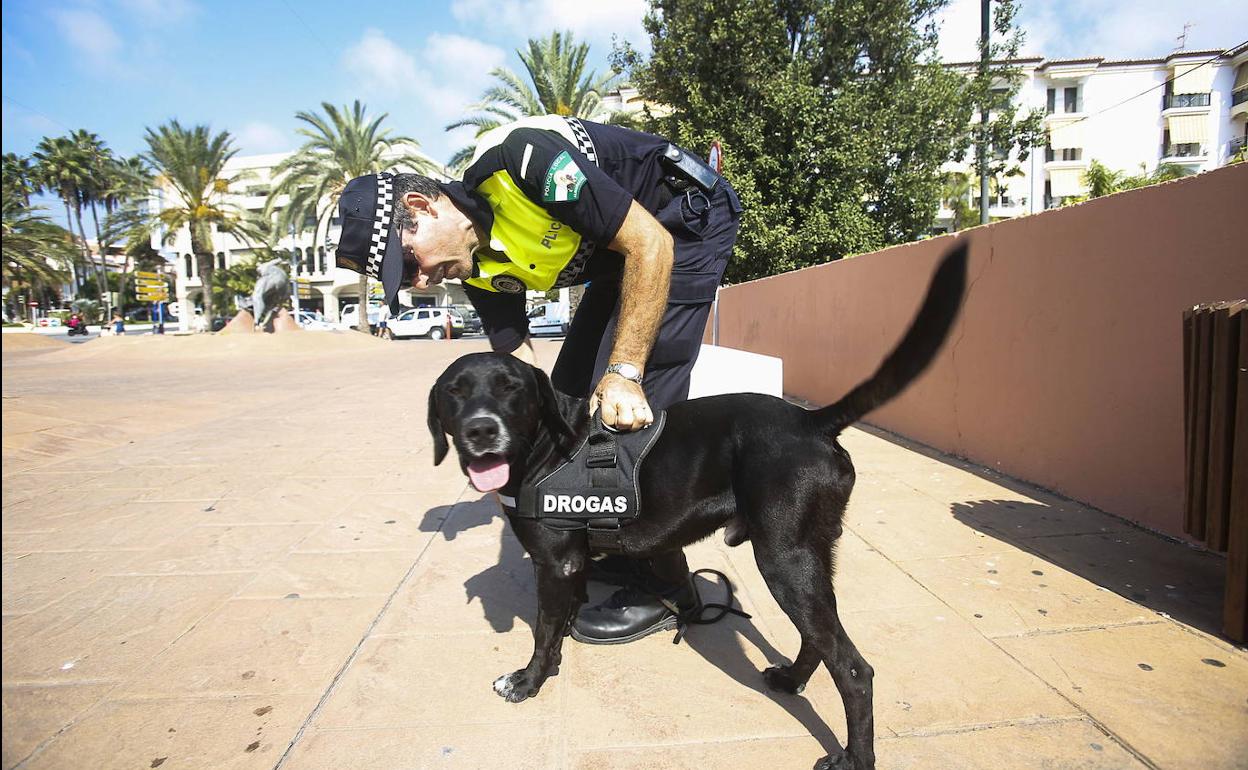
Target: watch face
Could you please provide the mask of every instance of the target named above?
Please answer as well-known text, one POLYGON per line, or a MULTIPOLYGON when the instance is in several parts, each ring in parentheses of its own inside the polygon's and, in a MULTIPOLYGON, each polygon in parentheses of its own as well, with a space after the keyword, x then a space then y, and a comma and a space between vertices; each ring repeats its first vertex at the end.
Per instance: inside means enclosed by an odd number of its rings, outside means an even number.
POLYGON ((636 380, 640 378, 640 373, 637 367, 628 363, 623 363, 619 364, 614 364, 608 368, 612 371, 627 379, 636 380))

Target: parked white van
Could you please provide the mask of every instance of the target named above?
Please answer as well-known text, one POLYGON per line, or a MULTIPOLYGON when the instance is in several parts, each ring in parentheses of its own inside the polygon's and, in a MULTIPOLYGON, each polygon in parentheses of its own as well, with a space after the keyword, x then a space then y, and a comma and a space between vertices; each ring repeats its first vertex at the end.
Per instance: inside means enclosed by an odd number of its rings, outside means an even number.
POLYGON ((564 305, 557 302, 540 303, 528 313, 529 331, 531 335, 536 336, 544 334, 563 335, 567 333, 569 320, 564 305))

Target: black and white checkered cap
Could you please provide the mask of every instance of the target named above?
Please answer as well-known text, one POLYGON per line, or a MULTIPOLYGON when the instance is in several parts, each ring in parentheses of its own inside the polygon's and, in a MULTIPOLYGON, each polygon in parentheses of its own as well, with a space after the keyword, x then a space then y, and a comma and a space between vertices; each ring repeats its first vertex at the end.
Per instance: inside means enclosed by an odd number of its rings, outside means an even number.
POLYGON ((400 239, 392 235, 394 216, 394 175, 389 171, 353 178, 345 186, 339 201, 339 211, 342 228, 335 260, 338 266, 369 276, 382 282, 386 300, 394 313, 398 309, 397 293, 401 286, 403 271, 403 257, 400 239))

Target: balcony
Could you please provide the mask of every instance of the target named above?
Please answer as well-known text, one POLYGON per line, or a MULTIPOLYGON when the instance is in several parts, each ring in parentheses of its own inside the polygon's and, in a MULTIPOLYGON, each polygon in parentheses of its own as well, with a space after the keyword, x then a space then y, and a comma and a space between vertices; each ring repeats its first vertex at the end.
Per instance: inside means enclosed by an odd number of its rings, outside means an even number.
POLYGON ((1228 142, 1228 157, 1232 157, 1239 153, 1244 152, 1248 147, 1248 136, 1241 136, 1233 139, 1228 142))
POLYGON ((1168 93, 1163 96, 1163 110, 1193 108, 1205 108, 1211 106, 1211 93, 1206 92, 1204 93, 1172 94, 1168 93))
POLYGON ((1245 87, 1232 92, 1230 114, 1232 118, 1241 115, 1248 116, 1248 87, 1245 87))
POLYGON ((1160 163, 1176 163, 1180 164, 1203 163, 1207 158, 1207 151, 1203 144, 1196 143, 1176 143, 1162 146, 1160 163))

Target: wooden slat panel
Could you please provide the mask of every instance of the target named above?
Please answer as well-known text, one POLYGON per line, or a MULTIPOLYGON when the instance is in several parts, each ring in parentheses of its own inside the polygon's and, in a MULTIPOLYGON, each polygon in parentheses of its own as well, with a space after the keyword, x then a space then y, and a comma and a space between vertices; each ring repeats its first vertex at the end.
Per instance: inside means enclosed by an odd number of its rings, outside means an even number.
POLYGON ((1193 384, 1194 416, 1193 426, 1192 491, 1192 514, 1189 533, 1195 538, 1204 541, 1206 534, 1206 488, 1208 449, 1210 368, 1212 333, 1212 315, 1207 306, 1201 306, 1196 314, 1196 369, 1193 384))
POLYGON ((1227 581, 1224 603, 1224 632, 1230 638, 1240 643, 1248 642, 1248 330, 1240 313, 1241 333, 1239 337, 1235 424, 1232 446, 1230 521, 1228 544, 1227 581))
POLYGON ((1194 384, 1197 363, 1196 354, 1196 320, 1197 306, 1183 311, 1183 360, 1185 463, 1184 477, 1185 481, 1184 520, 1183 531, 1190 534, 1193 530, 1193 521, 1196 515, 1194 504, 1195 413, 1194 384))
POLYGON ((1210 396, 1208 467, 1206 479, 1206 544, 1213 550, 1226 551, 1229 512, 1232 423, 1234 419, 1235 400, 1234 395, 1240 318, 1243 302, 1220 303, 1214 313, 1213 324, 1210 396))

